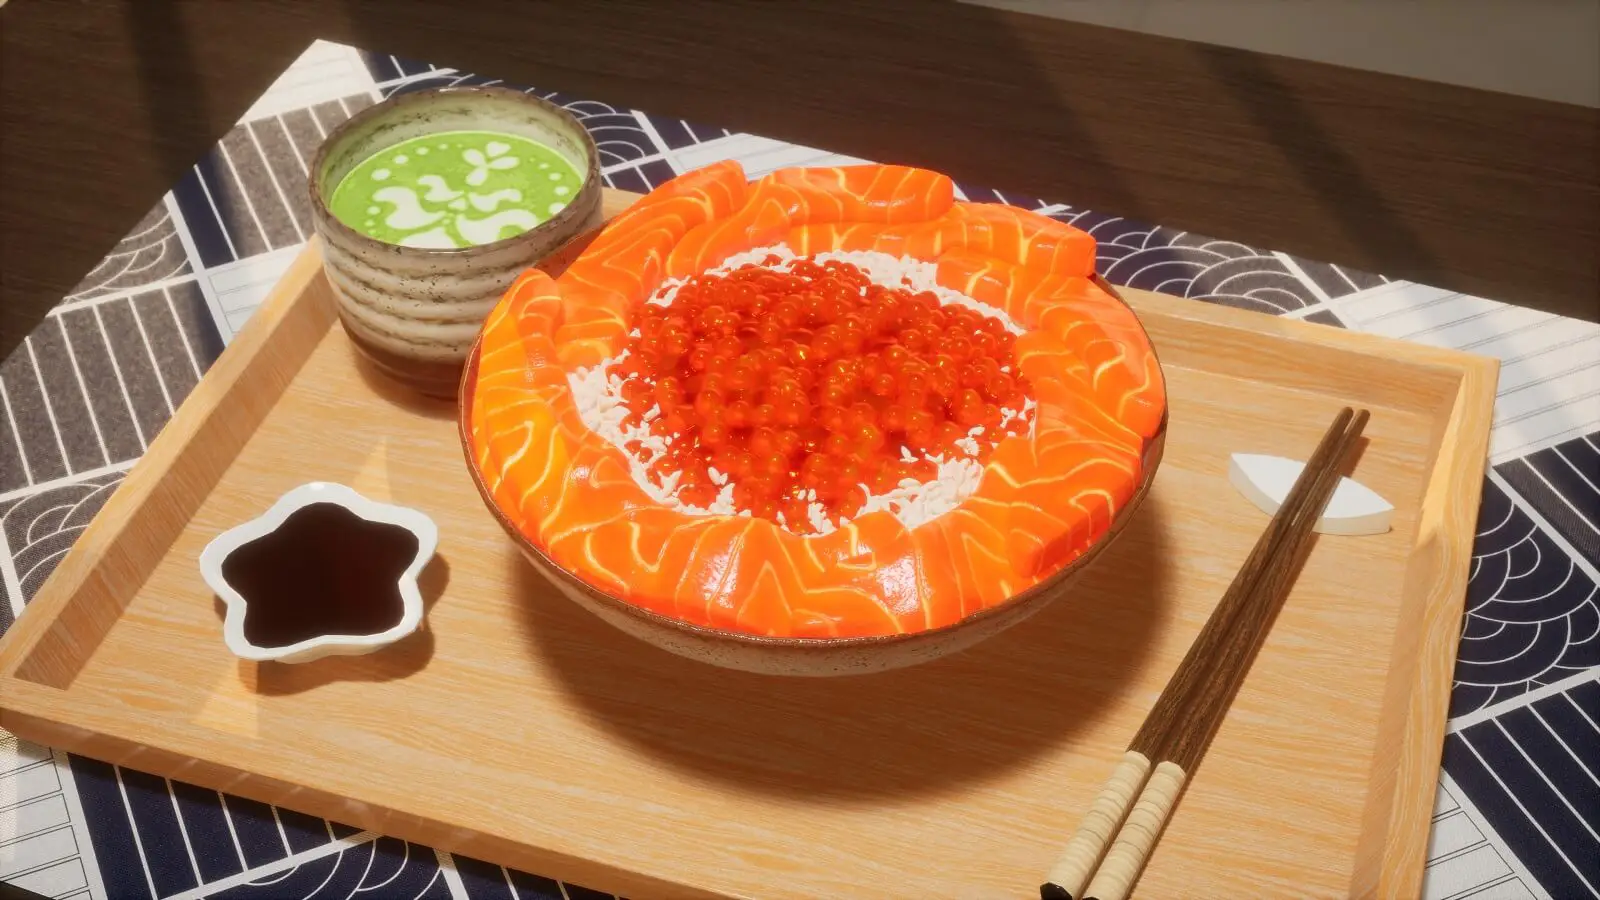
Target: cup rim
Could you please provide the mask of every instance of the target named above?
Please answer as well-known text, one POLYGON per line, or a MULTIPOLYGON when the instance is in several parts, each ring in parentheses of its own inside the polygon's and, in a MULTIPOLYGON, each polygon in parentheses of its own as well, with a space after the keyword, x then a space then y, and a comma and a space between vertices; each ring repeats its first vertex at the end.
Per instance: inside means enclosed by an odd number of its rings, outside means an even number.
POLYGON ((489 254, 514 247, 545 229, 557 230, 579 214, 581 198, 590 191, 597 191, 601 173, 598 148, 589 132, 569 110, 545 98, 508 87, 492 85, 447 85, 393 95, 358 112, 334 128, 319 145, 310 163, 305 189, 319 228, 328 230, 340 240, 377 248, 392 248, 390 252, 403 253, 424 259, 449 260, 489 254), (463 97, 499 98, 534 106, 553 116, 577 135, 585 151, 584 182, 571 202, 557 215, 521 233, 489 243, 450 248, 412 247, 380 240, 350 227, 334 214, 322 196, 323 166, 331 147, 351 131, 367 123, 411 106, 426 104, 448 95, 463 97))

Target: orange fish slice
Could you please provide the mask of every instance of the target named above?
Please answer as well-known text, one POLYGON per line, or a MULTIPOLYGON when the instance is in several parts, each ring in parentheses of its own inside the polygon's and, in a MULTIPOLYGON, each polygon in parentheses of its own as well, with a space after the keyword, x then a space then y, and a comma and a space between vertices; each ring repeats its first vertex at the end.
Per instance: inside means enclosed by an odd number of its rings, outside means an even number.
POLYGON ((998 204, 956 203, 946 217, 954 233, 945 242, 946 249, 958 249, 989 255, 1004 261, 1041 271, 1063 275, 1086 277, 1093 273, 1096 259, 1096 243, 1088 233, 1045 216, 1009 206, 998 204))
POLYGON ((562 323, 555 336, 556 353, 562 367, 568 371, 597 365, 620 354, 626 345, 632 324, 628 309, 620 307, 609 298, 595 295, 581 287, 575 286, 566 293, 562 323))
POLYGON ((614 570, 602 567, 590 540, 594 533, 602 524, 625 517, 632 510, 659 507, 633 479, 628 462, 620 450, 590 431, 573 452, 558 494, 549 498, 538 525, 545 548, 555 561, 599 587, 625 597, 629 596, 628 570, 614 570))
POLYGON ((700 225, 732 216, 745 205, 748 189, 742 168, 730 160, 680 176, 657 188, 604 228, 562 275, 563 285, 584 285, 596 297, 616 296, 624 305, 655 292, 665 274, 667 256, 689 231, 700 225))
POLYGON ((647 609, 669 616, 678 615, 676 595, 701 533, 712 525, 712 517, 691 517, 660 506, 639 506, 594 526, 585 543, 586 551, 600 570, 627 573, 625 598, 647 609))
POLYGON ((942 254, 938 261, 938 283, 1005 311, 1017 322, 1060 339, 1065 348, 1089 367, 1084 374, 1112 415, 1145 438, 1154 435, 1164 414, 1164 383, 1147 337, 1133 313, 1123 303, 1084 278, 1037 270, 968 252, 952 250, 942 254))
POLYGON ((794 202, 792 197, 776 196, 771 192, 753 194, 746 206, 727 218, 709 221, 690 229, 667 257, 666 270, 668 278, 685 278, 716 267, 730 256, 758 247, 776 245, 786 236, 790 228, 789 212, 785 204, 794 202))
POLYGON ((584 250, 584 254, 605 252, 610 244, 641 228, 654 227, 664 221, 681 234, 700 223, 728 217, 744 206, 748 198, 749 186, 743 169, 736 160, 724 160, 678 176, 660 185, 610 221, 599 236, 584 250))
POLYGON ((884 231, 876 224, 857 222, 832 222, 799 225, 792 227, 783 241, 797 256, 808 256, 826 252, 850 252, 872 250, 895 253, 892 237, 886 240, 884 231))
POLYGON ((1105 399, 1108 394, 1119 400, 1123 396, 1107 387, 1102 389, 1093 384, 1094 373, 1088 362, 1053 335, 1040 331, 1029 331, 1017 339, 1016 348, 1019 369, 1032 385, 1037 405, 1036 428, 1067 424, 1080 430, 1086 435, 1135 453, 1143 445, 1143 436, 1106 409, 1105 399))
POLYGON ((1044 309, 1059 302, 1058 295, 1073 294, 1077 289, 1076 284, 1093 287, 1087 279, 1026 267, 965 249, 949 249, 938 257, 936 279, 940 285, 956 290, 984 303, 1004 311, 1022 328, 1037 328, 1044 309))
POLYGON ((1000 443, 990 458, 975 497, 988 503, 1001 524, 1007 560, 1020 579, 1027 579, 1040 572, 1039 561, 1046 548, 1059 544, 1065 538, 1070 538, 1073 523, 1066 517, 1054 514, 1040 503, 1032 502, 1027 492, 1040 477, 1036 438, 1012 437, 1000 443))
POLYGON ((924 169, 889 165, 859 165, 830 168, 792 168, 775 170, 763 180, 794 191, 800 200, 800 209, 791 216, 796 224, 841 223, 901 224, 925 221, 944 215, 954 202, 953 183, 947 176, 924 169))
POLYGON ((1141 326, 1123 303, 1091 284, 1076 286, 1082 293, 1063 293, 1042 311, 1038 329, 1054 336, 1088 366, 1090 384, 1109 414, 1145 438, 1155 435, 1165 415, 1165 386, 1159 363, 1141 326))
POLYGON ((712 625, 757 634, 793 636, 797 627, 807 630, 854 631, 864 626, 871 627, 874 633, 893 632, 899 627, 884 605, 870 594, 833 577, 804 577, 808 555, 803 539, 763 519, 750 519, 753 523, 744 531, 742 552, 729 564, 720 597, 708 606, 708 620, 712 625))
POLYGON ((889 623, 883 633, 914 632, 926 628, 925 609, 931 592, 949 591, 949 578, 940 579, 940 573, 922 570, 911 532, 891 513, 879 511, 857 517, 829 534, 802 539, 803 556, 799 560, 807 583, 830 583, 852 591, 855 596, 836 601, 826 614, 831 631, 844 637, 854 633, 851 623, 874 622, 882 618, 889 623), (871 609, 860 604, 872 603, 871 609))

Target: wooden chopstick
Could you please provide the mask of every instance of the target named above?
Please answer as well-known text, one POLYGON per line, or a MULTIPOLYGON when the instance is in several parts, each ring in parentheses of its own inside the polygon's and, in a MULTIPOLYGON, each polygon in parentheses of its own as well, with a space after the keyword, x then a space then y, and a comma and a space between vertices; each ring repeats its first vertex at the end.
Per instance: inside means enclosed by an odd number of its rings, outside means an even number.
POLYGON ((1360 436, 1369 414, 1345 408, 1336 416, 1273 519, 1269 523, 1144 722, 1117 767, 1040 888, 1041 900, 1122 900, 1132 888, 1188 778, 1219 726, 1282 602, 1320 516, 1339 481, 1343 462, 1360 436))

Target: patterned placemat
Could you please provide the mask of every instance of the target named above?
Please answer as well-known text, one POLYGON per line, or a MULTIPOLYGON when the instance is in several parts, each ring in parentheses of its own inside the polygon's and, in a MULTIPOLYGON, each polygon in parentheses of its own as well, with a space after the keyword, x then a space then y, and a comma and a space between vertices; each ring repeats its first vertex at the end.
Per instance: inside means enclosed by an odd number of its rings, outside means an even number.
MULTIPOLYGON (((963 197, 1012 203, 1083 227, 1099 239, 1099 269, 1114 283, 1499 357, 1504 363, 1424 892, 1428 898, 1600 898, 1600 326, 1071 206, 960 184, 963 197)), ((0 632, 12 621, 312 233, 304 191, 307 165, 323 136, 352 113, 392 94, 443 84, 499 83, 488 78, 318 41, 0 366, 0 632)), ((0 732, 0 881, 59 898, 505 898, 573 900, 610 896, 23 742, 0 732)), ((852 162, 836 154, 528 87, 571 110, 595 136, 608 185, 644 192, 687 169, 734 157, 755 177, 782 166, 852 162)))

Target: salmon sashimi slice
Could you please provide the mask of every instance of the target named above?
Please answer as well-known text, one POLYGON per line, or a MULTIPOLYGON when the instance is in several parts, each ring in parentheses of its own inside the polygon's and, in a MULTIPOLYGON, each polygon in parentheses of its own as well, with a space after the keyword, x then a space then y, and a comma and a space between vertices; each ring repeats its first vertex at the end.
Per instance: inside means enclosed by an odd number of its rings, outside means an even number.
POLYGON ((626 599, 642 607, 667 616, 678 616, 676 594, 701 533, 712 526, 714 519, 707 517, 691 517, 658 505, 636 507, 599 523, 590 530, 584 544, 587 553, 599 570, 627 573, 626 599))
MULTIPOLYGON (((485 423, 487 413, 482 392, 475 387, 469 409, 469 452, 476 468, 481 475, 484 488, 494 495, 497 503, 503 500, 498 490, 506 475, 499 456, 492 450, 488 428, 485 423)), ((520 517, 508 512, 508 516, 520 527, 520 517)))
POLYGON ((658 216, 650 218, 610 243, 605 249, 592 255, 587 252, 571 263, 562 275, 562 284, 604 303, 613 304, 618 310, 626 310, 638 297, 646 297, 655 292, 664 278, 667 256, 688 228, 678 229, 679 219, 658 216))
POLYGON ((884 224, 901 224, 926 221, 944 215, 951 207, 954 199, 953 182, 945 175, 925 169, 894 165, 856 165, 830 168, 815 167, 778 169, 763 180, 795 192, 801 200, 800 208, 793 215, 795 225, 841 222, 884 224))
POLYGON ((501 509, 531 541, 542 544, 542 526, 559 499, 563 484, 571 467, 570 444, 556 425, 553 413, 542 404, 535 403, 522 406, 514 422, 497 421, 492 399, 485 397, 487 449, 498 469, 486 481, 491 484, 501 509))
POLYGON ((1109 414, 1143 437, 1152 437, 1165 415, 1165 390, 1158 363, 1146 334, 1129 307, 1085 278, 1043 271, 968 252, 951 250, 939 255, 937 272, 939 283, 1007 312, 1017 323, 1055 336, 1089 368, 1084 376, 1109 414))
POLYGON ((519 380, 531 383, 539 380, 531 370, 553 363, 556 357, 554 338, 563 315, 560 290, 546 274, 531 268, 514 283, 487 318, 479 340, 479 384, 491 384, 511 372, 513 384, 519 380))
POLYGON ((573 453, 555 496, 540 495, 544 502, 538 526, 544 548, 551 558, 569 571, 590 576, 589 580, 597 587, 625 598, 630 595, 628 570, 614 570, 601 566, 591 539, 596 529, 606 522, 618 519, 637 509, 660 507, 634 480, 627 460, 619 449, 592 432, 587 432, 573 453))
POLYGON ((944 175, 913 167, 864 165, 822 169, 780 169, 757 181, 744 208, 728 218, 708 221, 689 230, 667 258, 667 277, 683 278, 715 266, 734 253, 782 242, 803 255, 831 249, 887 249, 879 239, 864 240, 872 231, 861 228, 862 241, 849 241, 850 232, 860 225, 907 225, 937 219, 953 209, 953 183, 944 175), (848 222, 847 228, 807 232, 798 229, 848 222))
POLYGON ((950 533, 937 526, 937 519, 908 532, 916 573, 922 580, 921 620, 918 630, 937 628, 960 620, 967 603, 962 591, 962 580, 957 571, 956 550, 950 543, 950 533))
POLYGON ((499 364, 500 354, 521 355, 520 339, 537 335, 553 338, 562 313, 562 298, 560 288, 547 274, 537 269, 528 269, 514 281, 487 317, 479 338, 479 372, 492 372, 499 364))
POLYGON ((1078 352, 1090 367, 1090 382, 1110 413, 1145 438, 1154 436, 1166 414, 1164 377, 1150 339, 1129 307, 1090 282, 1059 294, 1041 312, 1038 329, 1058 338, 1067 346, 1078 352))
POLYGON ((1036 430, 1058 427, 1068 427, 1106 444, 1137 452, 1143 443, 1143 437, 1108 411, 1093 384, 1093 371, 1088 361, 1051 334, 1036 330, 1026 332, 1016 340, 1015 350, 1019 369, 1032 385, 1036 402, 1036 430))
POLYGON ((672 219, 680 235, 696 225, 730 216, 746 205, 750 188, 743 167, 735 160, 724 160, 680 175, 658 186, 610 221, 583 253, 604 252, 611 243, 657 219, 672 219))
POLYGON ((743 170, 737 162, 729 160, 682 175, 662 185, 608 224, 561 276, 563 285, 583 285, 597 296, 618 296, 624 306, 655 291, 664 276, 668 254, 690 230, 705 223, 728 218, 744 207, 749 191, 743 170))
POLYGON ((1116 511, 1130 501, 1142 470, 1138 455, 1123 448, 1109 447, 1099 440, 1062 429, 1044 429, 1034 435, 1035 471, 1022 473, 1022 490, 1006 512, 1006 527, 1010 534, 1014 565, 1025 572, 1052 572, 1076 557, 1109 528, 1116 511), (1024 550, 1031 535, 1042 539, 1033 553, 1024 550))
POLYGON ((709 221, 691 228, 673 249, 667 259, 666 274, 669 278, 682 279, 716 267, 730 256, 759 247, 775 245, 786 236, 790 228, 789 210, 786 205, 795 202, 793 197, 778 196, 769 191, 754 193, 745 207, 727 218, 709 221))
POLYGON ((555 342, 544 334, 534 334, 507 349, 482 350, 481 360, 497 359, 499 363, 489 370, 481 361, 476 389, 490 404, 491 422, 514 423, 523 406, 537 403, 548 408, 571 440, 575 440, 585 429, 579 417, 565 369, 560 364, 555 342), (521 351, 522 359, 515 359, 511 350, 521 351))
POLYGON ((620 354, 626 345, 629 333, 633 327, 629 308, 622 308, 602 297, 597 297, 580 287, 575 287, 566 294, 561 325, 555 335, 556 354, 561 366, 568 371, 595 366, 620 354))
POLYGON ((937 260, 936 279, 940 285, 959 291, 979 301, 1004 311, 1022 328, 1037 328, 1043 311, 1057 301, 1058 296, 1076 290, 1075 282, 1092 287, 1087 279, 1026 267, 963 249, 952 249, 940 254, 937 260))
POLYGON ((974 496, 991 504, 998 511, 1007 559, 1020 578, 1038 575, 1037 562, 1046 547, 1054 546, 1072 534, 1072 523, 1069 519, 1055 514, 1029 499, 1025 493, 1039 477, 1039 466, 1036 438, 1018 437, 1008 439, 997 445, 986 466, 984 476, 974 496))
MULTIPOLYGON (((943 533, 955 581, 956 594, 960 599, 959 613, 954 621, 987 607, 997 605, 1027 586, 1017 575, 1031 573, 1031 569, 1018 570, 1011 565, 1004 528, 1008 507, 979 496, 973 496, 946 514, 935 519, 918 530, 937 530, 943 533)), ((940 617, 929 616, 940 625, 949 623, 940 617)))
POLYGON ((729 628, 746 633, 786 637, 792 634, 792 612, 790 603, 807 597, 812 591, 799 578, 794 560, 784 542, 782 530, 770 521, 753 519, 744 536, 744 552, 732 561, 720 591, 708 605, 708 621, 715 627, 729 628))
POLYGON ((783 242, 795 255, 808 256, 826 252, 878 250, 893 252, 883 249, 884 244, 883 231, 880 226, 868 223, 848 222, 830 222, 798 225, 790 228, 783 242))
POLYGON ((1001 260, 1040 271, 1070 276, 1087 277, 1094 272, 1096 257, 1096 242, 1087 232, 1042 215, 1006 205, 957 202, 941 222, 946 231, 941 250, 959 250, 991 256, 1001 260))
POLYGON ((473 395, 475 437, 489 467, 482 469, 485 484, 494 494, 502 511, 531 539, 538 535, 542 514, 553 496, 550 491, 568 466, 569 450, 587 431, 582 424, 564 371, 555 364, 555 345, 548 333, 550 320, 559 315, 559 297, 538 290, 540 280, 554 292, 554 284, 540 272, 537 277, 518 282, 488 319, 479 346, 479 367, 473 395))
POLYGON ((869 592, 829 579, 806 579, 803 574, 807 557, 805 539, 763 519, 740 517, 749 523, 741 534, 742 551, 732 560, 716 561, 706 569, 723 568, 726 573, 704 607, 708 625, 749 633, 776 636, 794 636, 797 624, 808 632, 823 629, 840 636, 893 633, 899 628, 884 605, 869 592), (805 611, 797 617, 796 609, 805 611))
POLYGON ((479 364, 473 402, 487 410, 481 424, 487 440, 500 430, 517 427, 519 417, 529 404, 545 407, 572 441, 583 431, 564 371, 558 367, 554 337, 563 314, 560 288, 544 273, 535 269, 518 278, 488 317, 478 345, 479 364))
POLYGON ((752 517, 726 516, 706 519, 695 540, 681 556, 681 577, 672 595, 673 617, 692 624, 710 627, 721 627, 713 623, 719 620, 731 625, 736 618, 736 613, 722 597, 726 590, 726 584, 743 553, 747 536, 756 519, 752 517), (720 617, 714 616, 713 607, 721 610, 720 617))
POLYGON ((1134 452, 1062 428, 1039 430, 1031 440, 1012 437, 996 448, 975 497, 997 506, 993 520, 1001 522, 1009 562, 1020 573, 1043 576, 1074 558, 1110 526, 1110 516, 1128 502, 1141 474, 1141 460, 1134 452))
POLYGON ((925 261, 936 261, 961 233, 951 222, 951 213, 947 212, 944 216, 925 222, 884 226, 871 247, 865 248, 898 256, 904 256, 925 261))
POLYGON ((1107 338, 1087 341, 1080 351, 1091 368, 1091 383, 1102 404, 1114 418, 1145 438, 1153 437, 1160 428, 1165 417, 1163 377, 1153 354, 1132 349, 1123 342, 1107 338))
MULTIPOLYGON (((485 403, 493 405, 489 420, 492 431, 488 436, 492 440, 497 440, 503 431, 516 431, 518 422, 513 416, 526 414, 528 410, 539 409, 568 453, 582 441, 588 430, 582 421, 575 402, 566 386, 547 383, 518 390, 508 387, 485 390, 485 403)), ((502 460, 508 465, 514 460, 503 456, 502 460)))
MULTIPOLYGON (((932 591, 943 590, 948 595, 952 583, 943 570, 922 565, 910 532, 900 520, 888 512, 880 511, 860 516, 828 534, 802 539, 801 566, 808 583, 831 583, 849 588, 874 603, 893 625, 886 633, 919 631, 926 628, 926 600, 932 591)), ((827 616, 833 636, 860 636, 861 623, 877 623, 880 614, 844 618, 837 606, 827 616)))
POLYGON ((1036 531, 1045 519, 1066 520, 1067 530, 1041 545, 1035 557, 1015 560, 1019 568, 1036 573, 1052 572, 1078 556, 1110 528, 1116 512, 1127 504, 1138 482, 1140 464, 1137 457, 1119 458, 1105 452, 1102 444, 1084 441, 1041 441, 1038 457, 1039 473, 1027 483, 1023 498, 1012 504, 1007 514, 1011 530, 1036 531))
POLYGON ((548 414, 541 411, 534 412, 518 427, 498 432, 498 440, 492 439, 481 423, 488 417, 481 391, 473 396, 474 453, 485 487, 494 499, 495 506, 515 529, 531 542, 538 543, 540 536, 537 526, 543 496, 542 483, 558 483, 567 465, 564 455, 564 448, 551 447, 551 439, 555 430, 550 423, 548 414), (518 477, 535 479, 529 505, 524 506, 525 492, 519 486, 518 477), (511 465, 503 461, 502 452, 511 455, 511 465))
POLYGON ((533 269, 514 284, 506 307, 508 316, 514 325, 514 333, 501 334, 498 330, 485 330, 482 340, 483 348, 480 358, 480 371, 495 364, 496 356, 508 344, 521 346, 529 366, 537 367, 552 363, 556 357, 554 342, 565 316, 565 305, 561 289, 542 271, 533 269))

